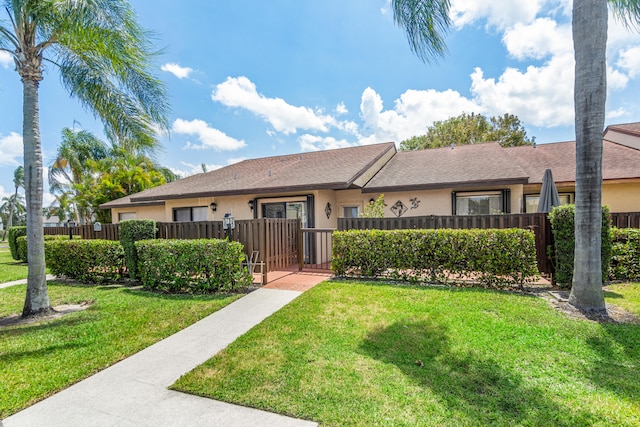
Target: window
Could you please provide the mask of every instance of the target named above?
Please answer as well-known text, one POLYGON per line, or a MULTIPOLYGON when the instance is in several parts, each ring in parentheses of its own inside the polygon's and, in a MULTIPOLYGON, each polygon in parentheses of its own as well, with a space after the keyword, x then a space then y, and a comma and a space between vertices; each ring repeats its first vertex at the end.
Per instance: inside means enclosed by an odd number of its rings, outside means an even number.
POLYGON ((173 221, 176 222, 201 221, 207 221, 207 207, 185 207, 183 208, 177 208, 173 209, 173 221))
POLYGON ((343 209, 343 217, 346 218, 358 218, 359 216, 359 207, 357 206, 344 206, 343 209))
POLYGON ((471 192, 452 192, 453 215, 485 215, 492 214, 509 213, 510 196, 510 191, 507 189, 499 191, 471 192))
POLYGON ((118 217, 119 221, 127 220, 136 219, 136 213, 134 212, 122 212, 118 214, 118 217))
MULTIPOLYGON (((533 195, 525 195, 525 213, 536 213, 538 209, 539 200, 540 196, 538 193, 533 195)), ((559 196, 561 205, 574 203, 573 202, 574 197, 573 193, 560 193, 559 196)))

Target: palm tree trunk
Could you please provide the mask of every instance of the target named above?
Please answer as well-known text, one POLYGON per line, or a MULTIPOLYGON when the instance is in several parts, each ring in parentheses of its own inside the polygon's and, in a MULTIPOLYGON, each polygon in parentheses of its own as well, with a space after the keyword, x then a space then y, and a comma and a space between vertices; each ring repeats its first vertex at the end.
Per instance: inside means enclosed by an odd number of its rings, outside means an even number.
POLYGON ((602 170, 602 141, 605 115, 606 83, 607 0, 573 0, 573 35, 575 55, 575 84, 574 89, 576 148, 576 199, 575 222, 575 256, 572 288, 569 300, 576 307, 594 310, 605 310, 605 305, 602 287, 601 250, 602 207, 601 202, 602 170))
POLYGON ((40 81, 23 78, 23 130, 25 193, 27 212, 28 269, 28 275, 26 297, 22 315, 24 317, 52 310, 49 300, 46 282, 43 225, 42 220, 43 186, 42 158, 39 125, 38 87, 40 81))

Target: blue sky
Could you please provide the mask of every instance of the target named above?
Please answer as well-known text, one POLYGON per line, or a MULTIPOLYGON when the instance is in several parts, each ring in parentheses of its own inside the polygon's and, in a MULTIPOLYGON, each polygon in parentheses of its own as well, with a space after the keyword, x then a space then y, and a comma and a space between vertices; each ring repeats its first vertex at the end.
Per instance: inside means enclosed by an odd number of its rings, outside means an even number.
MULTIPOLYGON (((490 115, 509 113, 519 115, 529 133, 539 143, 573 140, 573 57, 570 22, 570 0, 452 0, 453 27, 447 38, 449 53, 435 65, 424 65, 411 53, 403 32, 395 26, 387 0, 334 0, 312 1, 281 0, 236 2, 201 0, 180 2, 162 0, 132 0, 142 25, 155 33, 154 46, 163 51, 155 60, 155 74, 166 83, 171 103, 171 135, 161 138, 164 148, 158 160, 183 175, 199 172, 203 162, 210 170, 243 159, 378 142, 399 141, 424 132, 432 122, 470 111, 490 115)), ((609 66, 607 124, 639 121, 640 34, 632 33, 610 19, 608 58, 609 66)), ((83 128, 102 136, 102 124, 62 90, 56 68, 49 64, 40 91, 41 133, 45 166, 52 163, 63 127, 83 128)), ((12 192, 12 172, 22 161, 21 83, 9 58, 0 54, 0 198, 12 192)), ((45 195, 45 204, 53 199, 45 195)))

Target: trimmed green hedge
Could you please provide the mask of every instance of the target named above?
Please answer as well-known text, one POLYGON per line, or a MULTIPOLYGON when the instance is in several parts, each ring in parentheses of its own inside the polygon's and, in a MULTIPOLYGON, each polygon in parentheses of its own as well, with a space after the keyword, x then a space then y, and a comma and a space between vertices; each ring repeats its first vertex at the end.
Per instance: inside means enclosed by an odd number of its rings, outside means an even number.
POLYGON ((139 241, 135 243, 138 259, 138 276, 143 285, 148 288, 171 292, 205 293, 223 291, 229 291, 247 286, 252 283, 252 275, 241 264, 245 259, 242 243, 213 239, 181 240, 169 240, 159 239, 139 241))
POLYGON ((121 278, 124 272, 124 251, 119 242, 107 240, 93 240, 85 239, 71 240, 67 239, 45 240, 45 256, 47 266, 52 274, 84 282, 97 283, 117 280, 121 278))
POLYGON ((613 227, 611 230, 612 250, 611 265, 609 271, 609 279, 619 281, 640 281, 640 229, 621 229, 613 227))
POLYGON ((130 278, 135 280, 137 276, 137 262, 138 264, 136 249, 134 243, 140 240, 154 239, 157 231, 154 220, 144 219, 135 219, 133 220, 125 220, 120 222, 119 229, 120 242, 124 249, 125 255, 125 261, 128 273, 130 278))
MULTIPOLYGON (((28 261, 28 255, 27 236, 20 236, 16 241, 16 243, 18 259, 26 264, 28 261)), ((44 241, 53 240, 69 240, 69 237, 65 235, 44 235, 44 241)), ((74 235, 73 238, 78 239, 82 237, 78 235, 74 235)))
MULTIPOLYGON (((574 262, 575 238, 575 205, 561 205, 563 206, 554 207, 549 214, 554 240, 553 256, 555 272, 554 278, 558 286, 566 288, 570 288, 572 285, 574 262)), ((602 211, 602 244, 601 248, 602 276, 603 283, 607 280, 608 276, 611 257, 611 236, 610 232, 611 226, 610 212, 608 206, 603 206, 602 211)))
POLYGON ((8 241, 11 254, 12 258, 17 261, 21 259, 18 252, 17 241, 18 237, 26 236, 26 226, 13 226, 8 228, 8 241))
POLYGON ((534 235, 530 230, 514 229, 499 230, 495 229, 479 230, 443 229, 433 230, 416 229, 412 230, 352 230, 333 233, 333 256, 332 267, 337 276, 352 276, 397 279, 408 281, 426 281, 440 283, 456 282, 461 283, 476 282, 486 286, 522 284, 533 281, 538 275, 534 235))

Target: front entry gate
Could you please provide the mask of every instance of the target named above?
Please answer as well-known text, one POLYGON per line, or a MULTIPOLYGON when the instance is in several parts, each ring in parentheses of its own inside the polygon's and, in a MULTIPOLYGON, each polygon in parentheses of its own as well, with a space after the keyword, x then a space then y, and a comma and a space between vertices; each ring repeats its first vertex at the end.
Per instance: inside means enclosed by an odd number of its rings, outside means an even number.
POLYGON ((335 229, 309 228, 301 228, 298 241, 299 269, 326 270, 331 270, 332 250, 332 235, 335 229))

